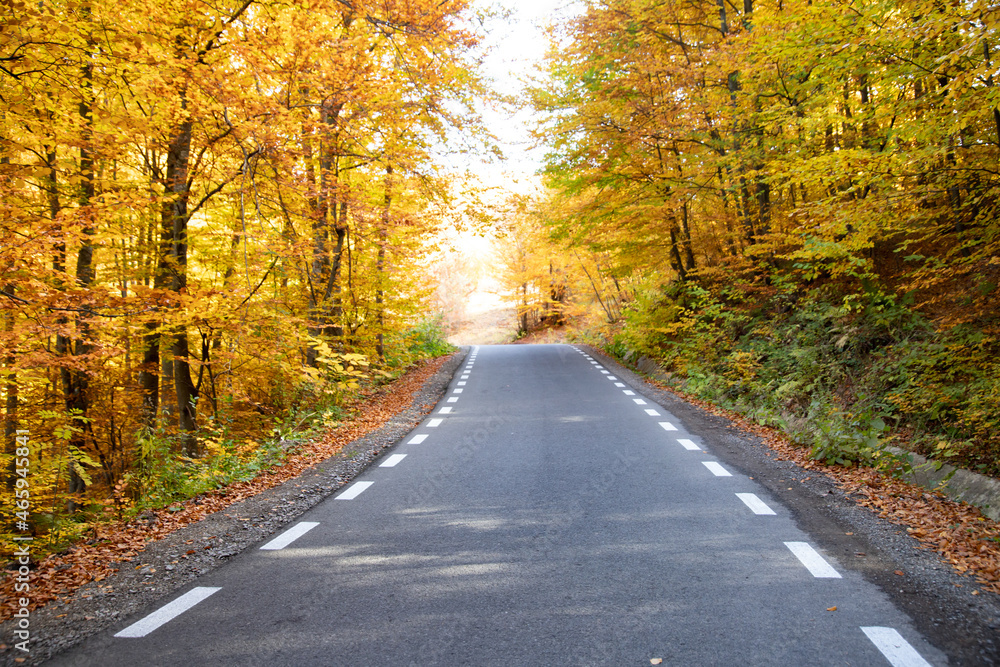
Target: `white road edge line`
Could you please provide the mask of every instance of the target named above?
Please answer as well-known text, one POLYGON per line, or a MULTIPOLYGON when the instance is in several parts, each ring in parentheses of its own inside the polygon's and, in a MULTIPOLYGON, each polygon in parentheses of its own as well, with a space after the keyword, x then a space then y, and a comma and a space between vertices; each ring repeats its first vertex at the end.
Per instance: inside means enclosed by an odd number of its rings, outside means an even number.
POLYGON ((442 407, 439 411, 439 414, 451 414, 452 412, 452 407, 448 406, 444 406, 446 407, 442 407))
POLYGON ((413 438, 409 440, 406 444, 419 444, 426 440, 429 434, 416 434, 413 438))
POLYGON ((313 528, 320 524, 317 522, 301 522, 276 537, 264 545, 260 547, 260 550, 279 550, 284 548, 313 528))
POLYGON ((633 401, 638 405, 646 405, 646 403, 643 399, 639 398, 634 398, 633 401))
POLYGON ((631 396, 635 395, 635 392, 631 390, 623 390, 623 394, 631 396))
POLYGON ((136 638, 143 637, 197 604, 222 588, 218 587, 196 587, 188 592, 114 635, 115 637, 130 638, 136 638))
POLYGON ((717 477, 730 477, 733 475, 728 471, 719 463, 712 461, 703 461, 703 465, 717 477))
POLYGON ((810 572, 815 578, 842 578, 840 574, 809 544, 805 542, 785 542, 786 547, 795 555, 810 572))
POLYGON ((454 403, 458 401, 458 397, 456 396, 452 396, 447 399, 447 402, 452 403, 454 403))
POLYGON ((438 427, 443 421, 443 419, 438 418, 434 418, 429 421, 426 425, 428 427, 435 428, 433 427, 438 427))
POLYGON ((736 495, 755 515, 776 515, 776 513, 765 503, 753 493, 736 493, 736 495))
POLYGON ((659 422, 659 424, 664 430, 669 431, 675 431, 678 429, 670 422, 659 422))
POLYGON ((923 658, 901 635, 896 629, 887 627, 860 627, 865 634, 885 657, 893 667, 931 667, 930 663, 923 658))
POLYGON ((455 388, 453 391, 454 394, 459 394, 463 393, 463 389, 461 388, 455 388))
POLYGON ((647 415, 654 416, 661 416, 659 412, 657 410, 653 409, 646 409, 645 411, 647 415))
POLYGON ((617 381, 617 379, 615 376, 611 375, 610 375, 606 378, 613 381, 617 381))
POLYGON ((403 460, 406 456, 406 454, 393 454, 384 461, 379 467, 394 467, 403 460))
POLYGON ((624 383, 616 382, 615 385, 616 387, 621 388, 622 388, 626 386, 624 383))
POLYGON ((361 482, 357 482, 352 485, 343 493, 336 497, 337 500, 351 500, 356 498, 374 483, 370 481, 365 481, 361 482))
POLYGON ((693 441, 689 439, 678 439, 677 442, 682 445, 686 449, 692 451, 700 451, 701 447, 693 441))

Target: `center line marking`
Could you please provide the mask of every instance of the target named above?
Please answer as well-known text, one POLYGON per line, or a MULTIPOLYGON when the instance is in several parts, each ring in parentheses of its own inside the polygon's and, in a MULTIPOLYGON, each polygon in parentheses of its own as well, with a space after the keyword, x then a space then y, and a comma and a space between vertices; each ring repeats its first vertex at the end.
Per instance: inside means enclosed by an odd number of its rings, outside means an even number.
POLYGON ((403 460, 406 456, 406 454, 393 454, 384 461, 379 467, 394 467, 403 460))
POLYGON ((815 578, 841 578, 841 576, 812 546, 805 542, 784 542, 786 546, 810 572, 815 578))
POLYGON ((452 407, 446 406, 444 407, 443 407, 439 410, 439 414, 448 414, 452 413, 452 407))
POLYGON ((887 627, 862 627, 860 628, 885 657, 893 667, 931 667, 930 663, 925 660, 901 635, 896 629, 887 627))
POLYGON ((659 424, 664 430, 669 431, 675 431, 677 430, 675 426, 670 422, 659 422, 659 424))
POLYGON ((646 403, 643 399, 639 398, 632 399, 636 404, 641 405, 646 405, 646 403))
POLYGON ((715 476, 722 477, 730 477, 733 475, 729 472, 718 463, 713 461, 707 461, 702 464, 711 471, 715 476))
POLYGON ((632 396, 635 395, 635 392, 631 390, 625 390, 622 392, 626 395, 632 396))
POLYGON ((660 413, 654 409, 646 409, 645 411, 647 415, 654 416, 660 416, 660 413))
POLYGON ((273 539, 259 548, 262 550, 279 550, 284 548, 310 530, 318 525, 318 522, 301 522, 273 539))
POLYGON ((374 483, 370 481, 365 481, 363 482, 357 482, 352 485, 343 493, 336 497, 337 500, 351 500, 357 497, 374 483))
POLYGON ((143 637, 197 604, 222 588, 218 587, 197 587, 188 592, 114 635, 115 637, 130 638, 136 638, 143 637))
POLYGON ((429 434, 417 434, 410 440, 405 444, 419 444, 426 440, 429 434))
POLYGON ((443 419, 437 418, 433 419, 432 419, 427 423, 427 427, 438 427, 443 421, 443 419))
POLYGON ((682 445, 685 449, 693 451, 700 450, 701 446, 689 439, 678 439, 678 443, 682 445))
POLYGON ((737 497, 752 510, 755 515, 775 515, 775 512, 765 503, 754 494, 752 493, 736 493, 737 497))

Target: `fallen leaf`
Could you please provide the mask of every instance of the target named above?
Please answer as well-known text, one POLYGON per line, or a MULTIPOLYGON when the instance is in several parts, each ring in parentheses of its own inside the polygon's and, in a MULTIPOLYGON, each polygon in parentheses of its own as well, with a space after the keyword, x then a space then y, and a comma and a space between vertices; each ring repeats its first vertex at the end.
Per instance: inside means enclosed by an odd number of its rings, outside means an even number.
POLYGON ((827 611, 837 611, 838 607, 837 606, 834 606, 827 608, 827 611))
POLYGON ((662 659, 660 658, 653 658, 649 660, 652 665, 658 665, 662 663, 662 659))

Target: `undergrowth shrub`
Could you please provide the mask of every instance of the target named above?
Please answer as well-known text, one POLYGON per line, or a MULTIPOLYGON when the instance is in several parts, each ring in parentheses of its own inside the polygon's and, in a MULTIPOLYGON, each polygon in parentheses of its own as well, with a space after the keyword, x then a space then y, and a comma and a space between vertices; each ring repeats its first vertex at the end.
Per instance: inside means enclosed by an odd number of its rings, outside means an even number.
POLYGON ((675 283, 663 288, 645 287, 626 311, 623 329, 605 349, 620 356, 631 350, 657 359, 673 376, 677 388, 789 432, 794 441, 810 448, 813 458, 839 464, 896 465, 896 459, 885 451, 892 430, 905 438, 907 446, 923 454, 994 474, 1000 473, 1000 346, 995 335, 971 327, 937 328, 913 308, 911 298, 889 294, 863 279, 861 289, 843 294, 832 284, 806 291, 792 283, 775 279, 765 288, 733 283, 675 283))

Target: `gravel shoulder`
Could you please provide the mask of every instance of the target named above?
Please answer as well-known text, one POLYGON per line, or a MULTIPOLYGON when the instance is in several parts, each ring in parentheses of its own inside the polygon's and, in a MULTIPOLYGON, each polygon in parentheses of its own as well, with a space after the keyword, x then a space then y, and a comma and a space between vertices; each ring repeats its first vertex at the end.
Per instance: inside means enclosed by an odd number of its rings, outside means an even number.
POLYGON ((233 556, 267 539, 314 506, 337 491, 373 463, 379 460, 431 410, 443 394, 465 355, 463 350, 450 358, 414 395, 410 405, 382 427, 354 441, 339 453, 310 468, 301 475, 255 496, 239 502, 176 531, 159 541, 148 543, 144 551, 131 560, 121 563, 119 571, 99 582, 92 582, 81 588, 65 602, 54 602, 32 612, 30 619, 30 653, 17 650, 13 647, 17 618, 0 624, 0 665, 6 666, 38 664, 94 634, 108 629, 155 601, 190 585, 194 579, 224 564, 233 556))

